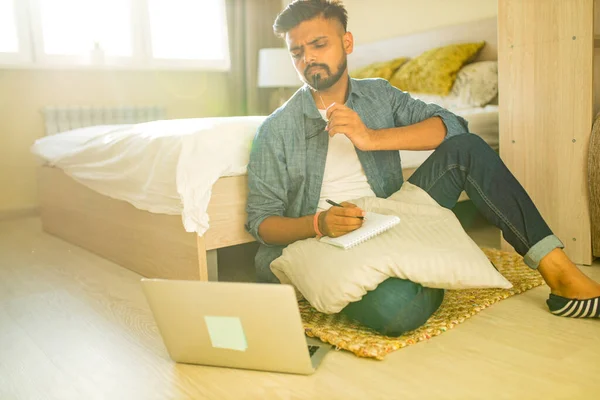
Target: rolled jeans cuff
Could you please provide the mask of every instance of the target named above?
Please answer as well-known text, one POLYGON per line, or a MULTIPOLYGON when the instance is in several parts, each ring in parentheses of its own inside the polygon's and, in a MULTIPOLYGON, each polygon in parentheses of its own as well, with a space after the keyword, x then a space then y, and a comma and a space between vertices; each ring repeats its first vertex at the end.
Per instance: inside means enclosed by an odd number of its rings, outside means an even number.
POLYGON ((564 248, 564 244, 554 235, 549 235, 531 247, 524 257, 524 261, 529 267, 533 269, 537 269, 542 258, 543 258, 553 250, 556 248, 564 248))

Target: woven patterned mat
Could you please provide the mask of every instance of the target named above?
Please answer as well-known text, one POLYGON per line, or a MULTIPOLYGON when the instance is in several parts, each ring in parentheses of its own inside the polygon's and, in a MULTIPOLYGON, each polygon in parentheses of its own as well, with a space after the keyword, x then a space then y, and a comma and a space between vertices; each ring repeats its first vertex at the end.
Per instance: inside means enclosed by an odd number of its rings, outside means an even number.
POLYGON ((340 314, 327 315, 319 312, 312 307, 304 300, 299 303, 306 334, 336 346, 337 349, 344 349, 352 352, 359 357, 368 357, 381 360, 388 354, 396 350, 436 336, 454 327, 482 310, 499 301, 541 285, 545 282, 538 272, 527 267, 523 262, 522 257, 515 253, 510 253, 492 249, 482 249, 497 268, 513 285, 513 289, 490 289, 448 290, 441 306, 423 326, 400 337, 390 337, 384 336, 340 314))

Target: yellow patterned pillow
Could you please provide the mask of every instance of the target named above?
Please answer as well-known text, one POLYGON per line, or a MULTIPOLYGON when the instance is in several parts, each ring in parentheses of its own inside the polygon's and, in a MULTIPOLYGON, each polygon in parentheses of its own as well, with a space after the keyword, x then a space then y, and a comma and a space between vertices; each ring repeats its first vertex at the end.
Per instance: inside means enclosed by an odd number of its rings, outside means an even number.
POLYGON ((444 96, 449 94, 457 75, 458 71, 467 63, 476 57, 485 44, 485 42, 470 43, 451 45, 433 49, 425 52, 405 64, 391 77, 390 82, 392 85, 404 91, 439 95, 444 96))
POLYGON ((390 61, 384 62, 380 62, 374 63, 356 70, 352 71, 350 75, 354 78, 360 79, 369 78, 382 78, 388 81, 396 71, 404 64, 410 59, 406 57, 401 57, 390 61))

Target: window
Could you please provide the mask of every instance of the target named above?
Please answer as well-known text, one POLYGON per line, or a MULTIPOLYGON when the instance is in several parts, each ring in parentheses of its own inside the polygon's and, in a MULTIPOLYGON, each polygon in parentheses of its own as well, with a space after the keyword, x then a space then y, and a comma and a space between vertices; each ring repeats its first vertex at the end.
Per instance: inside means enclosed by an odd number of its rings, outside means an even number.
POLYGON ((172 63, 176 60, 180 62, 187 62, 192 65, 198 63, 209 65, 219 69, 229 69, 229 56, 225 7, 224 0, 148 0, 148 6, 150 38, 151 47, 150 51, 154 64, 172 63))
POLYGON ((29 25, 32 33, 31 43, 34 50, 33 63, 42 66, 50 65, 65 66, 122 66, 140 68, 155 67, 228 69, 230 65, 226 23, 225 0, 0 0, 0 52, 17 52, 19 42, 17 10, 14 5, 19 3, 28 4, 28 8, 24 6, 25 26, 29 25))
POLYGON ((133 33, 132 4, 131 0, 36 0, 32 2, 33 29, 36 46, 36 59, 44 64, 53 64, 64 65, 75 64, 84 65, 103 64, 112 65, 133 63, 133 50, 132 41, 133 33))
POLYGON ((19 45, 16 24, 16 15, 13 0, 0 0, 0 52, 5 53, 17 53, 19 50, 19 45))
POLYGON ((29 38, 26 27, 26 9, 22 1, 18 0, 0 0, 0 62, 10 64, 21 64, 30 61, 29 38))
POLYGON ((94 0, 40 0, 41 29, 45 54, 65 55, 86 54, 93 50, 97 42, 107 55, 132 56, 131 35, 131 4, 126 0, 105 0, 101 2, 94 0))

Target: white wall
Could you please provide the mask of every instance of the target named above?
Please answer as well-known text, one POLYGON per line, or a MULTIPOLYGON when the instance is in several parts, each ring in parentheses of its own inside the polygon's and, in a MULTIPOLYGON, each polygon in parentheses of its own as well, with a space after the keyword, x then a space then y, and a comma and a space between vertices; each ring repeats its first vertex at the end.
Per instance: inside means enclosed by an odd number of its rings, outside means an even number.
MULTIPOLYGON (((435 29, 440 27, 458 24, 497 16, 498 0, 360 0, 343 0, 349 16, 348 28, 353 34, 357 45, 397 36, 435 29)), ((284 7, 291 1, 282 0, 282 6, 284 7)))
POLYGON ((34 141, 44 135, 43 117, 40 111, 44 106, 69 105, 111 106, 118 105, 165 105, 168 118, 180 118, 229 115, 228 73, 219 72, 185 71, 141 71, 77 70, 0 69, 0 219, 4 213, 12 213, 37 207, 38 203, 36 176, 37 161, 29 150, 34 141))

